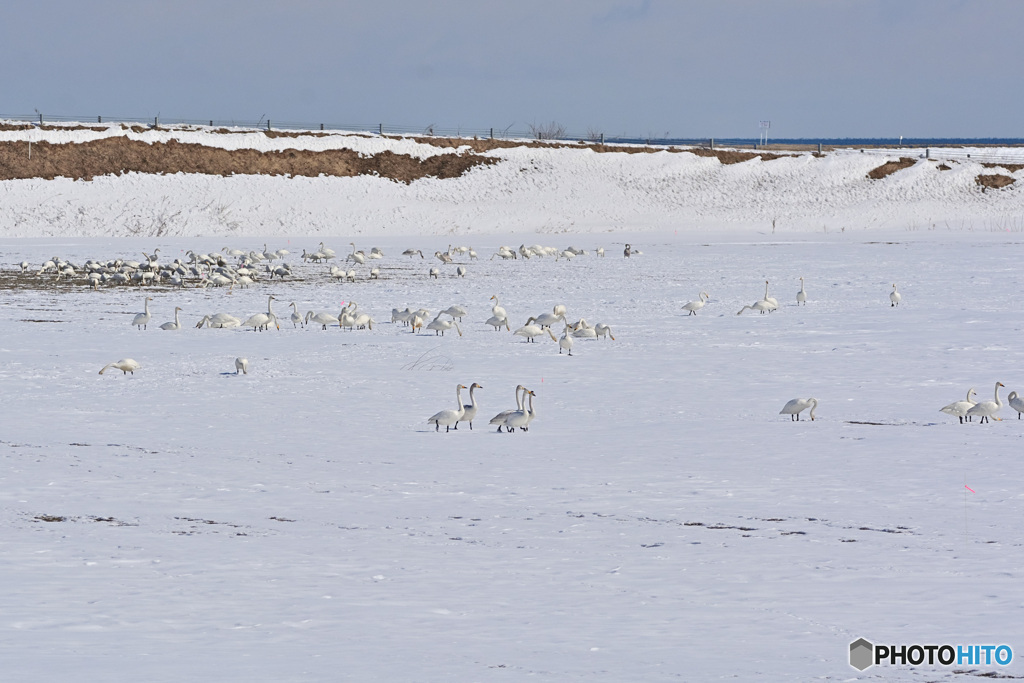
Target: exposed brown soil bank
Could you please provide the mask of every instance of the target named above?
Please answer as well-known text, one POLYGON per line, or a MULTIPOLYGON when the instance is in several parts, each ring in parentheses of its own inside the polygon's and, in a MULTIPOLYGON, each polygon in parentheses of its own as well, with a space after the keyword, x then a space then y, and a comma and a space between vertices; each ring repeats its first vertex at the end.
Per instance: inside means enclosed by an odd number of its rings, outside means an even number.
POLYGON ((351 150, 260 152, 256 150, 228 150, 173 141, 152 144, 119 137, 74 144, 32 143, 30 159, 28 142, 0 142, 0 180, 61 177, 89 180, 96 176, 120 174, 130 172, 157 174, 190 173, 227 176, 238 174, 283 175, 315 177, 321 175, 347 177, 370 174, 406 183, 426 177, 446 179, 457 177, 476 166, 496 163, 496 159, 470 154, 444 154, 422 160, 388 151, 364 157, 351 150))
POLYGON ((1009 176, 998 174, 989 174, 985 175, 978 175, 975 179, 976 183, 984 188, 992 188, 996 189, 1005 187, 1015 183, 1015 179, 1009 176))
POLYGON ((871 179, 880 179, 905 168, 912 166, 916 163, 915 159, 906 157, 902 157, 897 161, 888 162, 874 169, 867 174, 867 177, 871 179))

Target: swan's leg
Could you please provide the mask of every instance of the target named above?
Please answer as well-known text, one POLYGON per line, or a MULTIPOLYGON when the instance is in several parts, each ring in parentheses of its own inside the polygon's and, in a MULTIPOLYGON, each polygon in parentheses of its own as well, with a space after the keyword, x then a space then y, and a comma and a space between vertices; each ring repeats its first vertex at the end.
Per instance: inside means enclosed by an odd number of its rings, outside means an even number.
POLYGON ((436 425, 435 431, 439 431, 439 421, 435 421, 435 427, 436 425))
POLYGON ((501 433, 501 425, 498 425, 497 432, 497 433, 501 433))
POLYGON ((469 424, 471 430, 473 429, 472 425, 472 421, 470 421, 469 424))

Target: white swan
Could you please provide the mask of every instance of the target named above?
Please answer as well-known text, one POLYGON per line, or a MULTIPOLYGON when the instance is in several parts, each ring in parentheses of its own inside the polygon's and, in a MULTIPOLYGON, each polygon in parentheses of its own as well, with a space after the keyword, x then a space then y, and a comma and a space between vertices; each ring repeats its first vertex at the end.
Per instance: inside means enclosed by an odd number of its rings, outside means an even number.
POLYGON ((631 247, 631 246, 628 242, 626 245, 625 243, 624 253, 624 257, 628 258, 630 257, 632 252, 631 247))
MULTIPOLYGON (((469 388, 470 399, 470 403, 464 405, 464 415, 457 421, 460 422, 468 422, 471 430, 472 430, 472 422, 478 411, 478 406, 474 395, 474 391, 477 387, 483 389, 482 385, 474 382, 469 388)), ((455 428, 457 431, 457 424, 456 422, 455 428)))
POLYGON ((769 281, 766 280, 766 286, 765 295, 763 301, 767 302, 773 306, 772 310, 776 309, 779 305, 777 299, 768 295, 769 285, 769 281))
POLYGON ((429 270, 429 277, 432 277, 436 279, 439 277, 440 272, 439 268, 435 267, 431 267, 429 270))
POLYGON ((365 258, 365 254, 361 251, 356 251, 354 242, 350 243, 352 247, 352 253, 347 256, 346 260, 351 260, 359 264, 364 264, 366 259, 365 258))
POLYGON ((290 315, 290 319, 293 323, 293 328, 300 326, 304 326, 305 322, 303 317, 298 311, 296 303, 292 302, 289 306, 293 308, 293 311, 290 315))
POLYGON ((961 424, 963 422, 968 410, 976 404, 976 401, 971 400, 971 396, 976 394, 973 387, 967 391, 966 400, 954 402, 940 409, 941 412, 958 417, 961 424))
POLYGON ((447 264, 451 264, 453 261, 452 257, 446 252, 436 251, 434 256, 443 263, 447 264))
POLYGON ((898 306, 901 301, 901 294, 897 291, 897 286, 894 282, 893 286, 893 290, 889 296, 891 303, 891 307, 898 306))
POLYGON ((327 330, 327 326, 339 322, 339 317, 333 315, 329 313, 322 312, 313 314, 313 311, 308 311, 305 317, 305 323, 313 322, 313 323, 322 325, 322 330, 327 330))
POLYGON ((508 325, 507 318, 503 317, 493 316, 486 321, 485 320, 485 324, 490 325, 494 327, 495 331, 500 330, 500 326, 505 326, 508 332, 511 329, 508 325))
POLYGON ((1017 392, 1013 390, 1008 397, 1008 402, 1011 408, 1012 408, 1018 412, 1018 419, 1021 419, 1021 413, 1024 413, 1024 399, 1020 398, 1017 392))
POLYGON ((558 342, 559 346, 559 355, 561 355, 563 349, 568 351, 568 355, 572 357, 573 339, 570 332, 570 328, 568 324, 566 324, 562 335, 558 342))
POLYGON ((456 273, 458 277, 463 277, 467 274, 468 270, 465 266, 461 265, 459 265, 456 270, 456 273))
MULTIPOLYGON (((504 420, 504 425, 509 433, 514 432, 516 428, 520 428, 528 432, 528 425, 531 419, 529 410, 522 407, 518 410, 513 412, 504 420)), ((536 395, 534 391, 524 388, 523 398, 525 402, 527 396, 530 395, 531 408, 532 406, 532 397, 536 395)))
POLYGON ((533 399, 534 395, 530 395, 529 404, 527 411, 528 417, 526 425, 523 427, 524 431, 528 431, 530 423, 534 420, 537 415, 537 412, 533 405, 533 399))
POLYGON ((464 316, 469 314, 465 307, 458 305, 452 305, 447 309, 441 312, 454 318, 457 318, 461 321, 464 316))
POLYGON ((421 250, 415 250, 410 248, 403 251, 403 255, 411 257, 417 254, 421 255, 421 259, 424 258, 421 250))
POLYGON ((544 313, 538 316, 529 318, 526 324, 528 325, 532 322, 534 322, 542 327, 549 327, 559 321, 565 322, 565 314, 544 313))
POLYGON ((241 324, 245 327, 252 327, 254 332, 258 329, 263 330, 273 324, 279 328, 277 322, 277 318, 272 309, 272 301, 276 299, 272 294, 268 298, 268 309, 267 313, 256 313, 241 324))
POLYGON ((981 417, 980 423, 990 422, 989 418, 997 413, 1004 405, 1000 399, 998 392, 1000 387, 1006 387, 1000 381, 995 384, 994 401, 984 401, 977 403, 968 410, 966 415, 970 417, 977 416, 981 417))
POLYGON ((497 431, 500 433, 505 421, 510 415, 523 408, 523 404, 520 398, 520 391, 525 391, 526 389, 522 384, 516 386, 515 392, 516 404, 516 408, 503 411, 494 416, 489 422, 488 424, 497 425, 497 431))
POLYGON ((567 311, 566 306, 562 304, 557 305, 553 306, 553 314, 563 318, 567 315, 567 311))
MULTIPOLYGON (((215 328, 232 328, 241 326, 242 321, 238 318, 227 313, 219 312, 211 316, 207 316, 203 319, 208 322, 209 326, 215 328)), ((202 322, 197 327, 202 327, 202 322)))
POLYGON ((130 358, 126 358, 113 363, 110 363, 103 367, 99 372, 100 375, 104 374, 104 371, 112 367, 122 370, 124 374, 130 373, 134 374, 134 371, 141 368, 141 365, 135 360, 130 358))
POLYGON ((534 342, 536 336, 540 336, 546 331, 554 341, 558 341, 549 328, 543 328, 538 325, 526 325, 516 330, 512 335, 519 336, 523 336, 527 342, 534 342))
POLYGON ((791 419, 799 421, 799 414, 810 406, 810 417, 813 422, 815 419, 815 410, 818 406, 818 402, 816 398, 800 399, 799 398, 788 401, 780 412, 780 414, 787 414, 791 415, 791 419))
POLYGON ((495 294, 490 298, 496 302, 492 307, 492 315, 499 318, 503 318, 507 319, 507 313, 505 308, 501 307, 495 294))
POLYGON ((804 282, 804 278, 800 276, 801 287, 796 296, 796 298, 798 305, 803 304, 805 305, 807 300, 807 295, 805 289, 804 282))
POLYGON ((148 303, 153 300, 151 297, 145 297, 144 302, 145 311, 134 316, 132 323, 132 325, 144 330, 151 318, 148 303))
POLYGON ((615 338, 613 335, 609 326, 602 323, 598 323, 594 328, 596 336, 603 338, 606 335, 610 337, 614 342, 615 338))
POLYGON ((466 388, 464 385, 459 384, 456 389, 457 393, 457 404, 458 408, 454 410, 452 409, 443 410, 430 417, 426 423, 435 423, 436 427, 435 431, 439 431, 440 424, 446 425, 446 432, 448 432, 451 425, 456 424, 463 416, 465 412, 465 408, 461 400, 461 389, 466 388))
POLYGON ((454 326, 457 330, 460 336, 462 336, 461 330, 458 325, 454 320, 441 320, 440 317, 444 312, 440 312, 434 320, 429 323, 426 328, 435 331, 435 337, 439 332, 443 337, 445 331, 449 330, 454 326))
POLYGON ((166 330, 170 331, 174 330, 178 330, 182 327, 180 325, 178 313, 183 310, 179 307, 175 307, 174 312, 174 318, 175 318, 173 322, 167 322, 160 325, 160 330, 166 330))
POLYGON ((737 314, 738 316, 748 309, 762 313, 774 311, 776 307, 766 300, 760 300, 751 305, 743 307, 737 314))
POLYGON ((243 374, 247 374, 248 362, 247 358, 241 357, 237 357, 234 362, 236 370, 236 376, 240 370, 243 374))
POLYGON ((709 299, 709 295, 705 291, 701 291, 698 300, 689 302, 682 307, 682 310, 687 310, 689 315, 696 315, 696 312, 704 307, 709 299))

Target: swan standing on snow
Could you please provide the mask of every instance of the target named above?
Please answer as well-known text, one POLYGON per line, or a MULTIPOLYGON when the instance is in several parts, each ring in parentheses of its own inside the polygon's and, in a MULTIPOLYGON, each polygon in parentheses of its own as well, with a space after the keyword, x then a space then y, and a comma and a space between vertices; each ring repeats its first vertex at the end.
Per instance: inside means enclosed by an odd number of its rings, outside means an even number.
POLYGON ((441 312, 454 318, 458 318, 460 322, 464 316, 469 314, 465 307, 458 305, 452 305, 447 309, 441 312))
POLYGON ((495 294, 490 298, 496 302, 492 307, 492 315, 497 318, 502 318, 507 319, 507 313, 505 308, 501 307, 498 300, 497 296, 495 294))
POLYGON ((261 331, 265 328, 269 328, 272 323, 279 328, 277 318, 272 309, 272 301, 276 299, 272 294, 268 298, 268 309, 267 313, 261 313, 255 314, 242 323, 242 327, 252 327, 255 332, 258 327, 261 331))
POLYGON ((897 286, 894 282, 893 286, 893 290, 889 296, 891 303, 891 307, 898 306, 902 298, 900 294, 897 289, 897 286))
POLYGON ((776 298, 768 296, 769 285, 769 281, 766 280, 766 286, 765 295, 763 301, 767 302, 773 307, 769 312, 773 311, 778 308, 778 302, 776 298))
POLYGON ((1024 399, 1018 397, 1018 393, 1014 391, 1008 395, 1009 406, 1018 412, 1018 419, 1021 419, 1021 413, 1024 413, 1024 399))
POLYGON ((526 342, 534 342, 536 336, 540 336, 546 331, 554 341, 558 341, 549 328, 533 324, 529 324, 518 329, 512 334, 515 336, 523 336, 526 342))
POLYGON ((793 399, 787 402, 779 414, 787 414, 791 415, 791 420, 799 421, 799 414, 810 406, 810 417, 813 422, 815 419, 815 410, 818 406, 818 402, 816 398, 809 398, 807 399, 793 399))
POLYGON ((247 358, 241 357, 237 357, 234 362, 236 370, 236 376, 240 370, 243 374, 247 374, 248 361, 247 358))
POLYGON ((802 304, 805 305, 807 300, 807 295, 805 289, 804 282, 804 278, 800 276, 801 287, 796 296, 796 298, 798 305, 802 304))
POLYGON ((153 300, 151 297, 145 297, 144 302, 144 312, 134 316, 132 325, 144 330, 151 318, 151 315, 149 310, 148 303, 153 300))
POLYGON ((596 336, 602 338, 606 335, 610 337, 614 342, 615 338, 613 335, 609 326, 602 323, 598 323, 594 328, 596 336))
POLYGON ((308 311, 305 317, 305 323, 313 322, 313 323, 322 325, 322 330, 326 330, 328 325, 330 325, 339 322, 340 318, 328 313, 322 312, 313 314, 313 311, 308 311))
POLYGON ((500 326, 505 326, 508 332, 511 329, 508 325, 507 318, 502 317, 493 316, 486 321, 485 320, 485 324, 490 325, 494 327, 495 331, 500 330, 500 326))
POLYGON ((135 360, 130 358, 126 358, 113 363, 110 363, 103 367, 99 372, 100 375, 104 374, 104 371, 112 367, 122 370, 124 374, 130 373, 134 374, 134 371, 141 368, 141 365, 135 360))
POLYGON ((775 310, 775 307, 765 300, 756 301, 753 305, 744 306, 741 310, 737 312, 737 315, 741 315, 744 311, 748 310, 756 311, 762 314, 768 312, 775 310))
POLYGON ((572 356, 573 340, 572 336, 570 333, 570 326, 566 324, 562 335, 558 342, 559 344, 559 355, 561 355, 563 349, 567 350, 570 357, 572 356))
POLYGON ((441 320, 440 317, 444 312, 442 312, 437 314, 434 320, 427 324, 426 328, 435 331, 435 336, 440 332, 441 336, 444 336, 444 332, 451 329, 454 326, 457 330, 460 336, 462 336, 461 330, 458 325, 454 320, 441 320))
POLYGON ((179 307, 175 307, 174 312, 174 316, 175 318, 173 322, 167 322, 160 325, 160 329, 169 331, 174 330, 179 330, 181 326, 179 321, 178 312, 184 310, 179 307))
MULTIPOLYGON (((530 411, 521 406, 520 409, 512 412, 504 421, 504 425, 509 433, 514 432, 516 428, 520 428, 528 432, 528 426, 531 419, 530 411)), ((523 396, 523 401, 529 394, 530 398, 531 409, 532 411, 532 398, 536 393, 524 387, 523 396)))
POLYGON ((457 276, 460 277, 465 277, 468 271, 466 267, 462 265, 459 265, 456 270, 457 276))
POLYGON ((998 392, 1000 387, 1006 387, 1000 381, 995 384, 994 401, 984 401, 977 403, 968 410, 966 414, 970 417, 977 416, 981 417, 980 423, 989 422, 989 418, 997 413, 1004 405, 1000 399, 998 392))
POLYGON ((448 432, 451 425, 456 424, 462 418, 465 413, 465 408, 461 400, 461 389, 466 388, 464 385, 459 384, 456 389, 457 393, 457 410, 449 409, 443 410, 430 417, 426 423, 435 423, 436 428, 435 431, 439 431, 440 424, 446 425, 446 432, 448 432))
POLYGON ((682 307, 682 310, 687 310, 689 315, 696 315, 696 312, 704 307, 709 299, 709 295, 705 291, 701 291, 698 300, 689 302, 682 307))
POLYGON ((440 269, 436 267, 431 267, 429 270, 429 276, 434 278, 437 279, 440 273, 440 269))
POLYGON ((520 396, 520 391, 525 391, 526 388, 521 384, 516 386, 515 392, 516 408, 503 411, 494 416, 489 422, 489 424, 496 425, 498 426, 497 432, 501 433, 501 428, 504 424, 506 418, 510 415, 518 410, 521 410, 523 406, 520 396))
POLYGON ((472 422, 478 411, 478 406, 474 395, 474 391, 477 387, 483 389, 482 385, 474 382, 469 388, 470 399, 470 403, 464 405, 464 414, 456 423, 455 427, 456 431, 458 422, 468 422, 471 430, 472 430, 472 422))
POLYGON ((972 386, 967 393, 966 400, 954 402, 940 409, 939 411, 959 418, 960 423, 964 423, 964 418, 969 410, 977 403, 971 399, 971 395, 977 395, 972 386))
POLYGON ((411 257, 417 254, 421 255, 421 259, 424 258, 421 250, 415 250, 410 248, 403 251, 403 255, 411 257))
POLYGON ((293 323, 293 328, 300 326, 305 326, 304 318, 298 311, 296 303, 292 302, 289 306, 293 308, 293 311, 290 315, 290 319, 293 323))
POLYGON ((625 243, 624 253, 624 257, 628 258, 630 257, 632 252, 631 247, 631 246, 628 242, 626 245, 625 243))

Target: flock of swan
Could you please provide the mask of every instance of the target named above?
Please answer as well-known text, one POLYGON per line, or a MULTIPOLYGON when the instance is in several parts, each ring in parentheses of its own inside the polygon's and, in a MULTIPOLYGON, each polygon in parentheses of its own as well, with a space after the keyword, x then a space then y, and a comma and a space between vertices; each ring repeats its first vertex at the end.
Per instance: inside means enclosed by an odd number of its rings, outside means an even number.
MULTIPOLYGON (((1000 382, 996 382, 993 400, 977 402, 971 399, 976 393, 973 387, 968 390, 965 400, 954 402, 940 408, 940 412, 959 418, 960 423, 967 421, 973 421, 973 417, 979 417, 979 423, 989 423, 991 416, 999 420, 996 414, 1007 404, 1003 403, 999 395, 999 389, 1006 386, 1000 382)), ((1017 391, 1012 391, 1008 396, 1008 405, 1018 413, 1018 420, 1024 411, 1024 398, 1020 397, 1017 391)))
MULTIPOLYGON (((556 304, 551 312, 529 317, 512 335, 522 337, 527 342, 535 342, 538 337, 548 337, 557 343, 560 355, 564 350, 571 357, 576 339, 615 339, 610 326, 604 323, 591 324, 584 318, 569 323, 566 305, 556 304), (551 326, 563 325, 561 337, 555 336, 551 326)), ((369 313, 359 310, 356 301, 343 302, 340 313, 307 311, 305 315, 300 314, 296 302, 288 304, 293 310, 287 319, 296 327, 320 326, 321 331, 335 325, 344 330, 372 329, 376 322, 369 313)), ((465 306, 456 304, 438 312, 431 320, 429 309, 392 309, 391 322, 409 326, 412 332, 418 334, 424 329, 440 336, 453 329, 462 337, 463 332, 456 319, 461 320, 469 313, 465 306)), ((204 315, 195 326, 221 329, 246 328, 256 331, 265 331, 272 328, 281 329, 280 320, 273 307, 276 296, 268 295, 267 312, 258 312, 245 319, 223 312, 204 315)), ((503 327, 511 332, 508 313, 499 303, 497 295, 492 295, 491 316, 485 323, 497 331, 503 327)), ((148 296, 143 299, 144 311, 133 316, 131 325, 140 330, 146 330, 153 316, 148 304, 154 299, 148 296)), ((179 314, 183 309, 175 306, 174 320, 159 325, 160 330, 173 331, 182 330, 179 314)))
MULTIPOLYGON (((265 244, 263 252, 223 249, 224 254, 201 254, 188 250, 188 264, 177 260, 161 266, 157 249, 140 261, 88 261, 80 268, 55 257, 41 266, 36 275, 54 272, 57 278, 71 278, 81 270, 95 289, 99 282, 150 284, 166 280, 176 285, 191 277, 199 280, 199 286, 246 285, 256 281, 259 273, 251 267, 266 260, 265 273, 285 277, 292 272, 287 264, 271 268, 272 262, 286 257, 288 250, 269 251, 265 244), (235 265, 228 264, 228 258, 238 259, 235 265)), ((512 331, 508 313, 494 294, 490 318, 484 322, 495 330, 503 328, 530 343, 544 337, 556 342, 560 353, 572 354, 575 339, 615 338, 609 326, 603 323, 592 325, 583 318, 570 323, 565 305, 555 305, 551 312, 529 317, 523 325, 512 331), (551 328, 561 325, 560 336, 551 328)), ((429 309, 393 309, 391 322, 409 326, 412 332, 431 331, 440 336, 453 329, 460 337, 464 333, 458 322, 469 314, 465 306, 453 305, 432 317, 429 309)), ((320 326, 322 331, 336 324, 341 330, 372 329, 376 321, 350 300, 338 313, 308 311, 303 315, 294 301, 289 319, 295 327, 320 326)), ((274 295, 268 296, 267 310, 243 319, 223 312, 206 315, 196 324, 196 328, 250 328, 257 332, 280 326, 280 321, 273 309, 274 295)), ((972 387, 964 398, 941 408, 941 412, 957 417, 961 423, 978 418, 984 424, 1004 406, 998 390, 1006 385, 996 382, 994 400, 977 402, 972 387)), ((532 402, 535 393, 520 385, 516 389, 516 408, 502 412, 490 421, 501 430, 527 429, 534 415, 532 402)), ((469 387, 470 403, 463 405, 460 391, 468 387, 457 385, 457 408, 441 411, 427 420, 437 428, 456 429, 459 422, 471 424, 478 410, 474 390, 483 387, 475 383, 469 387)), ((589 253, 571 246, 566 249, 523 244, 517 249, 501 245, 490 259, 572 258, 589 253)), ((815 420, 816 398, 792 399, 779 412, 797 422, 808 408, 811 421, 815 420)), ((763 314, 777 311, 780 302, 769 294, 770 281, 766 281, 763 297, 739 310, 737 316, 749 310, 763 314)), ((476 261, 478 253, 470 247, 449 245, 446 250, 433 253, 442 264, 453 264, 460 255, 476 261)), ((373 246, 368 253, 357 249, 354 241, 344 261, 362 265, 385 257, 382 249, 373 246)), ((336 253, 322 242, 314 252, 302 251, 302 262, 321 263, 336 258, 336 253)), ((153 318, 148 304, 154 299, 147 296, 144 300, 144 311, 133 316, 132 325, 143 331, 153 318)), ((698 298, 681 306, 688 315, 696 315, 711 299, 707 291, 700 291, 698 298)), ((142 366, 129 357, 102 367, 100 374, 113 367, 131 375, 142 366)), ((168 332, 182 329, 179 314, 184 309, 174 307, 174 319, 158 326, 168 332)), ((1024 412, 1024 399, 1015 391, 1010 393, 1006 403, 1020 414, 1024 412)), ((354 271, 331 266, 330 277, 355 279, 354 271)), ((806 305, 808 297, 803 276, 795 298, 797 305, 806 305)), ((897 307, 903 299, 895 282, 889 295, 891 307, 897 307)), ((248 359, 238 358, 235 362, 236 372, 248 373, 248 359)), ((402 256, 425 258, 421 249, 405 249, 402 256)), ((642 253, 627 244, 623 252, 626 258, 642 253)), ((459 264, 456 275, 465 276, 466 268, 459 264)), ((605 249, 598 247, 593 253, 603 258, 605 249)), ((372 268, 370 278, 378 277, 380 269, 372 268)), ((438 267, 431 267, 430 276, 437 277, 438 267)), ((29 263, 21 262, 22 272, 28 271, 29 263)))
MULTIPOLYGON (((78 265, 56 255, 44 263, 33 273, 38 277, 53 275, 55 280, 73 281, 79 279, 96 290, 101 285, 161 285, 177 287, 247 287, 258 282, 262 277, 285 279, 295 275, 295 268, 283 260, 291 253, 288 249, 269 250, 265 243, 262 250, 243 250, 225 247, 219 252, 203 253, 188 249, 185 259, 176 258, 166 263, 161 261, 158 247, 151 253, 143 252, 140 260, 120 258, 101 260, 90 259, 78 265)), ((301 259, 304 264, 327 264, 326 276, 332 280, 353 282, 359 277, 353 265, 369 265, 366 280, 380 279, 381 269, 374 264, 385 256, 381 248, 373 247, 368 251, 356 249, 356 244, 350 241, 351 251, 343 259, 345 266, 332 265, 330 261, 339 257, 336 251, 322 243, 312 251, 302 250, 301 259)), ((564 249, 537 244, 528 246, 523 244, 517 249, 502 245, 490 258, 515 259, 549 258, 569 260, 590 252, 571 246, 564 249)), ((455 258, 464 256, 469 260, 478 260, 477 252, 471 247, 449 245, 445 251, 434 251, 434 257, 443 264, 456 265, 455 277, 465 277, 469 271, 465 264, 456 264, 455 258)), ((402 252, 403 256, 423 258, 423 250, 410 248, 402 252)), ((33 272, 31 264, 24 260, 19 264, 23 274, 33 272)), ((428 278, 438 278, 443 272, 436 266, 429 269, 428 278)), ((627 245, 625 256, 641 254, 627 245)), ((596 247, 594 254, 604 257, 604 247, 596 247)))
MULTIPOLYGON (((528 432, 530 424, 537 415, 532 401, 536 393, 522 385, 517 385, 515 392, 516 400, 516 408, 503 411, 494 416, 488 423, 496 426, 499 434, 504 427, 507 433, 513 433, 517 429, 528 432)), ((470 404, 463 404, 460 391, 468 387, 459 383, 456 388, 456 408, 441 410, 427 419, 427 424, 435 424, 435 431, 439 431, 440 426, 446 426, 446 433, 453 429, 457 431, 459 422, 468 423, 471 431, 473 420, 476 416, 479 408, 474 393, 475 389, 484 388, 476 382, 469 387, 470 404)))

